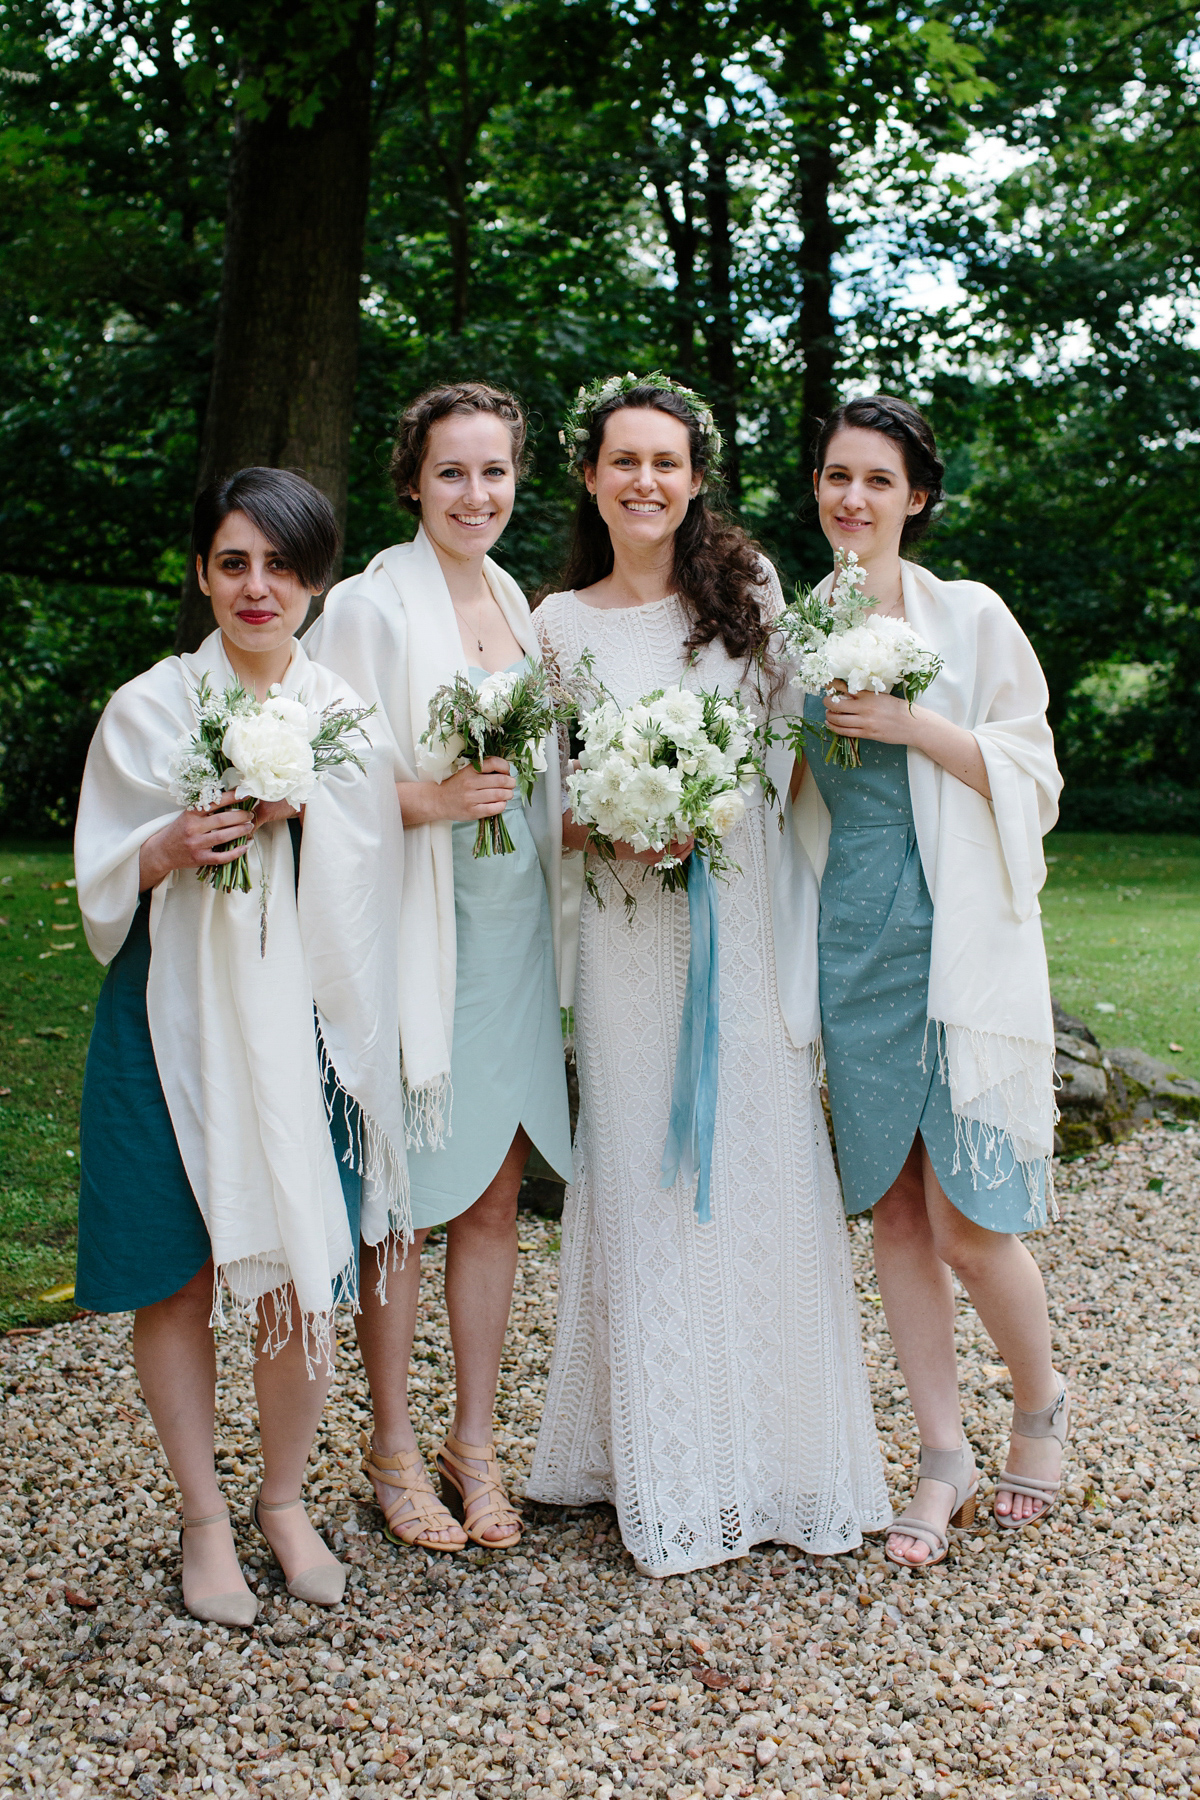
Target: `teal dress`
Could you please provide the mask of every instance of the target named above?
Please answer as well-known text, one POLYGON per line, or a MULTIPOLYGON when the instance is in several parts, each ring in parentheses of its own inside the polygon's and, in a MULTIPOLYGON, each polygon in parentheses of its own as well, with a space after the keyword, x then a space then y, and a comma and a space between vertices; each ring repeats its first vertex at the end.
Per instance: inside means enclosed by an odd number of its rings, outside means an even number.
MULTIPOLYGON (((98 998, 86 1063, 81 1106, 79 1220, 75 1302, 84 1309, 108 1314, 149 1306, 179 1291, 202 1269, 212 1254, 207 1229, 184 1168, 156 1065, 145 1001, 152 949, 149 932, 150 893, 143 894, 124 943, 109 967, 98 998)), ((334 1106, 330 1126, 356 1256, 362 1177, 341 1158, 358 1132, 357 1108, 348 1127, 343 1106, 334 1106)), ((293 842, 299 864, 299 823, 291 821, 293 842)))
MULTIPOLYGON (((410 1149, 408 1157, 414 1226, 423 1230, 460 1215, 484 1193, 503 1163, 518 1127, 522 1126, 542 1157, 566 1182, 572 1178, 572 1157, 559 1002, 549 907, 542 869, 518 788, 503 815, 515 848, 511 854, 473 857, 477 822, 455 822, 452 829, 456 930, 456 983, 451 1072, 451 1131, 441 1149, 410 1149)), ((473 667, 469 674, 478 683, 488 672, 473 667)))
MULTIPOLYGON (((954 1115, 927 1012, 933 908, 918 849, 909 787, 906 746, 861 740, 862 768, 846 769, 823 762, 823 750, 810 738, 809 764, 833 823, 821 888, 819 947, 822 1030, 830 1102, 846 1211, 851 1215, 870 1209, 895 1181, 919 1132, 944 1192, 958 1210, 978 1225, 1001 1233, 1030 1228, 1031 1199, 1023 1173, 1008 1150, 982 1159, 981 1173, 973 1175, 965 1151, 956 1155, 954 1115)), ((805 700, 805 716, 813 725, 824 726, 824 701, 810 694, 805 700)))

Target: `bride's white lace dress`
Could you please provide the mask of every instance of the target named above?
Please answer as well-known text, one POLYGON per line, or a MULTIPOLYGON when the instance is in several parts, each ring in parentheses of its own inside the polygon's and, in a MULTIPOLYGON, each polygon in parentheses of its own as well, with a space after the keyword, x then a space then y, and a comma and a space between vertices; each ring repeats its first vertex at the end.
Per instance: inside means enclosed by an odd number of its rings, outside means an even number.
MULTIPOLYGON (((608 1501, 616 1505, 623 1539, 643 1573, 667 1575, 741 1556, 755 1543, 777 1539, 824 1555, 841 1553, 890 1520, 866 1378, 845 1222, 809 1051, 792 1046, 777 1002, 765 835, 778 827, 759 799, 725 842, 742 872, 718 883, 720 982, 719 1091, 712 1173, 712 1223, 697 1224, 690 1186, 659 1187, 689 949, 688 896, 667 894, 635 864, 622 864, 622 878, 637 885, 637 911, 629 921, 615 879, 598 870, 605 908, 584 896, 574 1029, 581 1099, 573 1185, 566 1194, 556 1338, 545 1410, 527 1492, 535 1500, 564 1504, 608 1501)), ((590 649, 597 675, 623 705, 670 681, 757 697, 718 642, 684 670, 688 615, 677 598, 631 609, 597 610, 570 593, 550 596, 535 615, 541 637, 566 672, 590 649)))

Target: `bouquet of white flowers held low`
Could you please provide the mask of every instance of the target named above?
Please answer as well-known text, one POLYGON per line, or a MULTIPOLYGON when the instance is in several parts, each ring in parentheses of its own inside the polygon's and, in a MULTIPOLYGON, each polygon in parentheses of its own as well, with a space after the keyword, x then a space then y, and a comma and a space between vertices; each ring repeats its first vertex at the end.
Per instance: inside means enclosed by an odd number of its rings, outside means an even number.
MULTIPOLYGON (((776 624, 797 666, 791 684, 805 693, 829 693, 840 680, 852 695, 868 688, 877 693, 899 693, 911 705, 941 670, 941 659, 905 621, 871 613, 874 601, 862 592, 866 574, 854 552, 835 551, 835 579, 829 599, 822 599, 813 588, 798 589, 795 601, 782 612, 776 624)), ((825 761, 845 768, 862 766, 858 739, 819 728, 802 719, 792 723, 787 736, 797 754, 803 753, 805 731, 813 733, 826 744, 825 761)))
MULTIPOLYGON (((217 698, 205 675, 197 685, 195 700, 199 723, 197 731, 180 737, 168 764, 171 797, 183 808, 207 810, 232 789, 238 799, 285 801, 297 808, 303 807, 321 776, 329 769, 349 761, 362 770, 366 766, 347 740, 356 735, 371 745, 362 723, 375 712, 375 707, 330 708, 312 713, 301 699, 286 697, 273 685, 263 703, 235 681, 217 698)), ((199 868, 196 877, 220 892, 250 892, 251 883, 245 855, 226 863, 199 868)), ((264 883, 262 897, 262 946, 265 954, 267 896, 264 883)), ((243 838, 226 847, 233 848, 248 841, 243 838)))
MULTIPOLYGON (((615 872, 615 840, 627 841, 636 851, 665 851, 673 843, 690 837, 714 876, 733 868, 722 841, 745 814, 744 792, 756 778, 765 779, 754 721, 739 697, 686 689, 680 684, 653 692, 623 710, 592 677, 590 661, 585 656, 571 678, 574 691, 591 703, 578 709, 577 731, 583 745, 577 769, 566 782, 576 822, 592 828, 588 846, 615 872)), ((653 869, 669 892, 688 888, 688 863, 668 853, 653 869)), ((593 876, 587 872, 589 892, 601 899, 593 876)), ((636 900, 626 889, 626 910, 632 913, 636 900)))
MULTIPOLYGON (((465 675, 437 689, 430 702, 429 725, 417 745, 418 775, 438 783, 467 765, 480 769, 485 758, 499 757, 512 764, 523 800, 530 800, 537 775, 547 769, 544 740, 557 727, 558 714, 543 665, 530 660, 517 669, 492 673, 476 687, 465 675)), ((513 843, 502 813, 480 819, 473 851, 475 857, 514 852, 513 843)))

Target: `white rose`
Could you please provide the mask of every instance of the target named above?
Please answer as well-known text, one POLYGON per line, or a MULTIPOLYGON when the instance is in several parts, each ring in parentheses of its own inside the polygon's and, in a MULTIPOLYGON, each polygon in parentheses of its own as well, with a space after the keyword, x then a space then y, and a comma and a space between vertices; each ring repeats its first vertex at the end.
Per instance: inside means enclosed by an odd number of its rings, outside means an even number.
POLYGON ((237 717, 230 722, 221 745, 237 779, 236 795, 272 801, 285 800, 298 807, 308 799, 316 783, 313 753, 306 729, 300 730, 273 712, 266 711, 237 717))
POLYGON ((516 672, 500 671, 486 677, 476 690, 476 706, 479 713, 492 725, 500 724, 510 710, 510 700, 518 679, 516 672))
POLYGON ((418 742, 416 749, 417 772, 420 779, 439 783, 463 765, 466 741, 457 731, 444 742, 428 743, 423 739, 418 742))
POLYGON ((745 815, 745 804, 741 794, 736 789, 717 794, 710 803, 709 812, 712 829, 718 837, 724 837, 745 815))
POLYGON ((271 714, 302 734, 311 741, 321 726, 319 716, 313 717, 301 701, 278 694, 271 694, 263 704, 262 711, 271 714))

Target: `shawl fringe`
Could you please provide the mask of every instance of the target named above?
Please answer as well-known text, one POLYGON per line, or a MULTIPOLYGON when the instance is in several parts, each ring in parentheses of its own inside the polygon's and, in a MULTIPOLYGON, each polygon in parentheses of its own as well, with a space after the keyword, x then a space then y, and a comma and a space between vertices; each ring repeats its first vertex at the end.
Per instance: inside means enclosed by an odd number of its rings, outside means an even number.
POLYGON ((404 1082, 404 1096, 406 1139, 410 1148, 442 1149, 446 1139, 452 1135, 451 1116, 453 1095, 450 1075, 449 1071, 414 1089, 404 1082))
MULTIPOLYGON (((257 1272, 266 1280, 279 1271, 278 1257, 268 1256, 241 1259, 215 1268, 210 1328, 216 1330, 227 1326, 226 1295, 237 1323, 243 1327, 251 1344, 255 1342, 260 1324, 264 1333, 260 1354, 274 1360, 292 1339, 298 1305, 291 1281, 280 1282, 252 1298, 241 1292, 246 1272, 257 1272)), ((339 1298, 331 1309, 300 1314, 300 1330, 307 1378, 314 1381, 320 1373, 333 1374, 336 1348, 336 1320, 345 1303, 353 1314, 359 1310, 356 1264, 353 1254, 335 1278, 334 1291, 339 1298)))
POLYGON ((939 1069, 950 1093, 955 1139, 954 1174, 967 1166, 977 1187, 997 1188, 1005 1178, 1002 1170, 1005 1153, 1020 1169, 1031 1202, 1024 1220, 1034 1229, 1060 1217, 1054 1191, 1052 1150, 1033 1143, 1018 1131, 1015 1122, 1036 1116, 1036 1102, 1054 1087, 1054 1049, 1037 1041, 966 1028, 930 1018, 927 1023, 921 1066, 926 1069, 929 1032, 933 1030, 939 1069), (986 1179, 988 1163, 993 1167, 990 1179, 986 1179))

